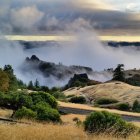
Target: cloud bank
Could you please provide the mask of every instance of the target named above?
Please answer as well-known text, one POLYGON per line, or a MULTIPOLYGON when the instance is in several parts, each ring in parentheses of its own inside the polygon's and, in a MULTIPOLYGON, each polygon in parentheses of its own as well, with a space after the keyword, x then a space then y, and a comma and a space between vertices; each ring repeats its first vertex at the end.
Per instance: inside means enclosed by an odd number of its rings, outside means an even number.
MULTIPOLYGON (((102 44, 97 37, 95 30, 107 30, 130 29, 137 30, 140 26, 140 21, 139 14, 129 13, 120 11, 115 9, 111 6, 101 1, 99 2, 78 0, 76 3, 74 0, 66 0, 68 1, 60 0, 23 0, 25 1, 17 0, 9 1, 11 0, 0 1, 0 29, 1 34, 19 34, 23 35, 34 34, 58 34, 73 35, 77 37, 77 39, 70 42, 58 42, 58 46, 52 45, 38 46, 38 48, 33 48, 29 50, 25 50, 22 45, 17 42, 12 42, 4 40, 0 40, 0 65, 11 64, 14 68, 17 76, 25 81, 33 80, 37 78, 44 84, 52 80, 52 83, 61 84, 61 82, 56 82, 56 80, 51 77, 50 79, 45 79, 39 74, 28 75, 24 75, 20 72, 19 68, 22 64, 25 58, 33 54, 37 55, 40 59, 57 63, 61 62, 66 65, 79 65, 91 67, 96 71, 101 71, 106 68, 115 67, 117 64, 122 63, 126 65, 126 69, 135 67, 139 69, 139 63, 138 61, 140 58, 139 52, 133 48, 111 48, 102 44)), ((99 75, 93 75, 93 79, 105 80, 109 76, 99 75)))
MULTIPOLYGON (((89 21, 90 24, 93 29, 102 30, 111 30, 124 29, 128 30, 132 29, 134 30, 139 29, 140 23, 140 18, 139 13, 123 12, 118 9, 116 9, 114 5, 108 4, 109 2, 104 1, 102 0, 98 1, 88 0, 87 1, 81 0, 73 1, 75 0, 66 0, 68 1, 60 0, 27 0, 22 1, 20 0, 7 0, 3 1, 0 1, 0 24, 1 32, 4 34, 39 34, 43 33, 45 34, 49 33, 50 34, 55 33, 55 32, 64 30, 67 26, 68 23, 71 23, 79 18, 81 18, 86 21, 89 21)), ((131 4, 126 5, 129 9, 135 5, 131 3, 131 4)))

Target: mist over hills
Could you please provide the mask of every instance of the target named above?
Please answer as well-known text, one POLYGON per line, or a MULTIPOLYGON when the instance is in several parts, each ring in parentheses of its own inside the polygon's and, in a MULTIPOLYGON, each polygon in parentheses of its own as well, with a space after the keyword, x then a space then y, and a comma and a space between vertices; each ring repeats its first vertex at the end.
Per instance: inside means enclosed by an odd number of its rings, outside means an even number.
POLYGON ((70 66, 63 65, 62 63, 57 64, 50 62, 43 61, 39 59, 36 55, 33 55, 29 58, 28 56, 22 65, 20 67, 21 74, 22 72, 24 76, 27 77, 27 81, 32 80, 38 79, 41 83, 41 85, 46 85, 50 87, 57 86, 63 86, 68 83, 69 80, 76 74, 83 74, 83 73, 87 74, 90 79, 93 79, 99 81, 105 81, 111 79, 112 75, 112 72, 107 71, 99 72, 93 71, 93 69, 89 67, 72 65, 70 66))
MULTIPOLYGON (((49 46, 56 47, 61 47, 60 42, 56 41, 31 41, 33 42, 25 41, 19 41, 19 42, 24 49, 31 49, 41 47, 51 47, 49 46)), ((101 42, 104 44, 110 47, 118 48, 119 47, 127 47, 136 48, 138 51, 140 48, 140 42, 130 42, 122 41, 124 42, 120 41, 121 42, 115 41, 107 41, 105 42, 101 42)))

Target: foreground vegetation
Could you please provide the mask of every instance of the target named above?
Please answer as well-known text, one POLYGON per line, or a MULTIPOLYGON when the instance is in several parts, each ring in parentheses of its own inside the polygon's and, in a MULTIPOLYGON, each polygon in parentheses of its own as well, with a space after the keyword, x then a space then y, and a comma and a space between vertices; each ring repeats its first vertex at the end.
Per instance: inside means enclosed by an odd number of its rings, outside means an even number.
MULTIPOLYGON (((49 89, 45 87, 40 86, 37 79, 33 85, 32 80, 27 87, 22 81, 17 79, 11 66, 7 64, 4 69, 0 69, 0 107, 13 110, 11 118, 20 120, 25 119, 35 121, 35 123, 25 124, 20 124, 12 125, 8 124, 6 125, 4 124, 0 125, 0 135, 2 140, 9 140, 7 139, 15 140, 19 139, 20 140, 31 140, 29 139, 38 140, 42 140, 49 139, 51 140, 56 139, 61 140, 65 139, 69 140, 74 139, 96 139, 100 138, 109 139, 116 139, 113 137, 122 138, 126 138, 131 140, 131 135, 139 135, 139 128, 127 122, 117 115, 105 111, 101 112, 97 111, 92 113, 88 116, 86 118, 83 123, 79 118, 73 118, 74 123, 75 121, 76 126, 65 125, 61 119, 61 116, 58 109, 57 99, 60 100, 66 100, 73 103, 79 103, 83 104, 86 103, 86 98, 82 96, 72 97, 67 98, 61 91, 60 89, 56 88, 49 89), (37 90, 34 92, 28 92, 22 89, 37 90), (49 124, 47 123, 56 123, 54 124, 49 124), (44 125, 41 124, 43 121, 44 125), (21 89, 21 91, 18 90, 21 89)), ((96 104, 109 104, 116 103, 119 101, 112 99, 101 99, 96 102, 96 104)), ((133 111, 138 112, 140 105, 136 100, 133 106, 133 111)), ((125 109, 128 107, 122 103, 119 108, 125 109)), ((137 136, 134 138, 137 139, 137 136)))
MULTIPOLYGON (((121 138, 115 138, 109 135, 110 134, 106 135, 103 134, 99 136, 93 135, 89 135, 83 131, 83 129, 73 125, 61 125, 47 124, 41 125, 43 124, 38 124, 34 123, 33 125, 8 125, 4 124, 0 125, 0 132, 1 140, 100 140, 98 139, 105 140, 124 140, 121 138)), ((134 135, 133 135, 126 139, 129 140, 139 140, 139 137, 134 135)))

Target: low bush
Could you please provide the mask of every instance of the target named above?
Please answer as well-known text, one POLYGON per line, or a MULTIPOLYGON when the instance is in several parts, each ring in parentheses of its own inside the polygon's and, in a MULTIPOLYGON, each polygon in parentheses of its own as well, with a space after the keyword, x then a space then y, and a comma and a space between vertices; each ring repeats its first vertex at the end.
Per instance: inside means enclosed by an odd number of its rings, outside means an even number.
POLYGON ((17 110, 14 115, 14 118, 19 119, 25 118, 28 119, 35 119, 37 117, 37 113, 33 111, 32 110, 25 107, 21 107, 23 108, 17 110))
POLYGON ((63 92, 57 91, 58 92, 53 92, 51 95, 55 97, 57 99, 61 99, 59 100, 63 99, 66 99, 66 97, 63 92))
POLYGON ((36 93, 31 93, 30 96, 31 96, 34 103, 35 104, 39 102, 45 102, 49 104, 52 108, 57 108, 57 102, 55 98, 51 95, 48 93, 43 92, 40 92, 36 93))
POLYGON ((128 103, 121 103, 117 105, 116 108, 116 109, 124 111, 129 111, 131 107, 130 106, 128 103))
POLYGON ((72 97, 69 101, 69 102, 74 103, 78 103, 82 104, 86 103, 86 101, 85 97, 81 96, 75 96, 77 97, 72 97))
POLYGON ((57 109, 57 102, 55 98, 51 95, 48 93, 41 92, 35 93, 31 93, 29 94, 21 92, 11 92, 7 93, 0 93, 0 106, 6 108, 14 110, 14 112, 11 117, 14 117, 18 119, 26 118, 29 119, 36 119, 46 121, 59 122, 60 120, 60 115, 57 109))
POLYGON ((31 108, 32 104, 33 106, 32 98, 30 96, 29 97, 27 93, 21 92, 9 92, 7 93, 0 93, 0 106, 6 108, 16 110, 22 107, 23 106, 28 107, 26 108, 31 108))
POLYGON ((118 115, 103 111, 104 112, 94 112, 89 115, 86 119, 84 123, 85 132, 86 130, 89 133, 101 134, 105 133, 109 133, 113 135, 113 136, 120 137, 118 136, 122 137, 126 137, 130 135, 136 131, 136 127, 131 124, 130 124, 126 122, 119 116, 118 115))
POLYGON ((95 103, 99 105, 105 105, 110 104, 117 103, 119 102, 115 99, 101 98, 102 99, 98 99, 95 103))
POLYGON ((132 111, 137 112, 139 112, 140 114, 140 103, 136 100, 133 104, 132 111))
POLYGON ((51 108, 47 103, 41 102, 39 103, 38 103, 34 106, 34 110, 37 111, 37 119, 42 121, 46 121, 50 122, 50 121, 54 122, 58 122, 62 119, 60 119, 60 115, 58 111, 58 110, 51 108))

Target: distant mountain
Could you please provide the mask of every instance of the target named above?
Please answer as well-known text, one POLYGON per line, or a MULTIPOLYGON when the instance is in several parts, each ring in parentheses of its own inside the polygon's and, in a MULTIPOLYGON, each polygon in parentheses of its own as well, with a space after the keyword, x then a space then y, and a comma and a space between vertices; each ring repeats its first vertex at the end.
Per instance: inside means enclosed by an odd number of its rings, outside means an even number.
POLYGON ((81 74, 76 74, 70 79, 68 83, 65 87, 65 89, 67 89, 73 87, 83 87, 93 85, 101 84, 102 83, 94 80, 91 80, 89 79, 87 74, 85 73, 81 74))
POLYGON ((31 49, 41 47, 51 47, 51 46, 55 47, 59 47, 59 43, 56 41, 19 41, 19 44, 25 49, 31 49))
POLYGON ((47 62, 40 60, 37 56, 33 55, 33 56, 30 57, 32 58, 27 57, 24 63, 24 67, 21 69, 25 72, 36 72, 41 73, 44 77, 48 77, 52 76, 59 80, 62 80, 66 78, 70 77, 75 74, 85 73, 87 74, 91 74, 93 72, 92 68, 81 66, 66 66, 62 64, 61 63, 57 64, 51 62, 47 62))
MULTIPOLYGON (((29 58, 28 56, 26 59, 22 65, 21 65, 20 69, 23 75, 29 79, 30 77, 30 80, 37 78, 39 81, 43 81, 43 84, 51 86, 63 86, 68 83, 69 80, 76 74, 83 74, 83 73, 87 75, 90 79, 93 79, 97 81, 106 81, 112 78, 112 72, 107 71, 99 72, 93 71, 93 69, 89 67, 81 66, 74 66, 76 65, 68 66, 64 65, 61 63, 57 64, 50 62, 46 62, 39 59, 36 55, 33 55, 29 58)), ((89 81, 88 82, 89 84, 89 81)))
MULTIPOLYGON (((19 42, 24 49, 31 49, 41 47, 53 47, 51 46, 56 47, 61 47, 59 43, 60 42, 54 41, 31 41, 33 42, 27 41, 19 41, 19 42)), ((140 47, 140 42, 122 42, 111 41, 107 42, 104 42, 102 43, 108 46, 117 48, 118 47, 134 47, 138 49, 139 51, 140 47)))
POLYGON ((111 41, 106 43, 108 44, 106 45, 113 47, 134 47, 138 49, 140 49, 140 42, 115 42, 111 41))

